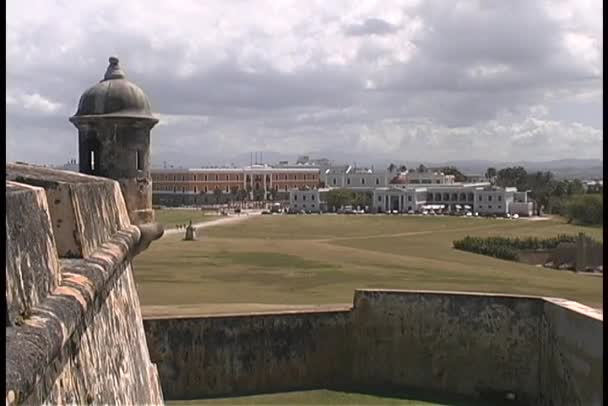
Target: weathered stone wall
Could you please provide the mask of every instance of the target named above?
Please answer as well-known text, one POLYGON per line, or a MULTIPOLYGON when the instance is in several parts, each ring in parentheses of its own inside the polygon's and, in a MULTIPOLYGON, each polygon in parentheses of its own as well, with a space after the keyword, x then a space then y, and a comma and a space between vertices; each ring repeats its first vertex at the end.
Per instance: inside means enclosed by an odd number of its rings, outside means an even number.
POLYGON ((538 405, 559 405, 588 406, 603 405, 603 318, 602 314, 578 303, 561 299, 547 298, 543 304, 543 311, 541 321, 540 367, 542 372, 540 378, 540 390, 541 394, 538 405))
POLYGON ((602 318, 596 314, 588 316, 589 308, 578 304, 578 313, 556 300, 519 296, 464 293, 374 290, 360 290, 355 292, 354 307, 350 310, 323 310, 312 312, 283 312, 260 314, 223 315, 180 318, 148 318, 144 323, 152 360, 157 363, 165 396, 169 399, 185 399, 314 388, 413 389, 483 399, 491 404, 514 394, 513 404, 544 405, 600 405, 603 398, 602 373, 602 318))
POLYGON ((183 399, 266 392, 340 385, 348 383, 350 378, 351 347, 350 312, 347 308, 327 311, 296 311, 271 314, 258 314, 215 316, 192 318, 157 318, 145 319, 144 323, 152 361, 157 364, 164 394, 167 399, 183 399))
POLYGON ((531 298, 476 294, 360 290, 356 292, 353 311, 354 367, 353 383, 360 385, 409 387, 476 397, 505 399, 506 393, 513 393, 524 403, 533 404, 537 391, 539 371, 539 337, 538 328, 542 302, 531 298))
POLYGON ((7 254, 6 266, 8 318, 6 329, 6 404, 39 404, 46 402, 53 404, 161 404, 163 400, 156 368, 150 361, 131 264, 132 255, 140 246, 142 239, 141 229, 130 224, 125 204, 117 182, 83 175, 24 165, 8 165, 6 194, 7 254))

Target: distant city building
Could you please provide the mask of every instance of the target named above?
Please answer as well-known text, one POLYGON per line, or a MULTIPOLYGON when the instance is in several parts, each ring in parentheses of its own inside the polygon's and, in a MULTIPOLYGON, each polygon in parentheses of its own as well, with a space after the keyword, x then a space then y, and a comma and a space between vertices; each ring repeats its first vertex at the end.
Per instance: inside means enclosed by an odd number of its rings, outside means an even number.
POLYGON ((225 201, 227 197, 238 193, 249 199, 253 199, 259 196, 261 200, 287 200, 290 189, 307 187, 312 189, 319 188, 319 169, 314 167, 300 166, 289 166, 251 165, 244 167, 194 168, 184 169, 152 169, 151 173, 153 182, 153 199, 155 204, 177 205, 184 204, 199 204, 216 203, 220 200, 225 201))
POLYGON ((455 179, 454 175, 445 175, 443 172, 428 170, 423 172, 413 171, 405 171, 395 176, 390 180, 389 184, 451 184, 455 183, 455 179))
POLYGON ((584 180, 581 182, 586 193, 597 193, 603 191, 603 180, 584 180))
POLYGON ((316 189, 309 189, 304 188, 300 189, 291 189, 289 192, 289 210, 298 212, 301 211, 312 212, 327 211, 326 198, 326 194, 330 189, 326 188, 316 189))
POLYGON ((429 185, 425 187, 408 185, 391 186, 374 190, 373 202, 377 211, 386 212, 394 211, 403 212, 413 211, 418 212, 432 206, 451 211, 465 211, 476 212, 482 215, 496 215, 517 214, 521 216, 531 216, 533 212, 533 202, 527 200, 527 192, 519 192, 514 188, 502 188, 491 186, 489 182, 481 182, 477 183, 461 183, 429 185))
POLYGON ((66 170, 68 171, 79 172, 79 165, 76 159, 71 159, 66 163, 62 165, 52 167, 55 169, 66 170))
POLYGON ((360 168, 350 165, 341 165, 327 168, 321 176, 321 180, 327 187, 334 188, 345 188, 362 191, 370 191, 378 187, 387 186, 390 174, 387 170, 378 171, 368 168, 360 168))

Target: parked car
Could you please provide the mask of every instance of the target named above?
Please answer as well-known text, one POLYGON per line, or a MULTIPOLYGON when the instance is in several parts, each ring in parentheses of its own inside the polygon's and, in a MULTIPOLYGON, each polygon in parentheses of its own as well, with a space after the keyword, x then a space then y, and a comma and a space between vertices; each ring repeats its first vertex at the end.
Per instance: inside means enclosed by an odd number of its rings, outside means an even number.
POLYGON ((408 210, 407 214, 413 215, 414 214, 415 214, 414 210, 408 210))
POLYGON ((263 215, 270 215, 271 213, 271 212, 267 210, 264 210, 260 213, 263 215))

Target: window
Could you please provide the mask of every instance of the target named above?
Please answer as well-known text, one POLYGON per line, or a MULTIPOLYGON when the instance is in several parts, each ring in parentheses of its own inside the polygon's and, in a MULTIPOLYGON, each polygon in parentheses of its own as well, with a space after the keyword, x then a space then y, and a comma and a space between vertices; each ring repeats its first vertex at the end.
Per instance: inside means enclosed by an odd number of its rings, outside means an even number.
POLYGON ((173 176, 173 181, 176 181, 177 179, 176 175, 173 176))
POLYGON ((306 200, 306 195, 303 195, 302 200, 306 200))
POLYGON ((208 181, 208 177, 206 174, 204 177, 205 182, 206 181, 208 181))
POLYGON ((333 185, 336 185, 336 178, 333 178, 333 185))
POLYGON ((92 150, 90 152, 90 169, 92 173, 94 173, 96 168, 95 165, 95 152, 96 151, 92 150))
POLYGON ((502 201, 502 196, 499 195, 498 197, 498 201, 502 201))
POLYGON ((197 193, 197 188, 198 187, 194 186, 194 193, 197 193))
POLYGON ((479 209, 483 209, 483 205, 479 205, 479 209))
POLYGON ((306 208, 306 204, 303 204, 303 208, 306 208))
POLYGON ((502 209, 502 206, 500 205, 499 204, 498 209, 502 209))
POLYGON ((219 179, 219 175, 216 175, 215 178, 216 181, 220 180, 219 179))
POLYGON ((197 176, 195 174, 193 177, 194 182, 195 181, 197 180, 197 176))
POLYGON ((492 201, 492 195, 489 195, 488 197, 488 201, 492 201))
POLYGON ((376 178, 376 185, 379 185, 379 178, 376 178))
POLYGON ((225 190, 228 194, 230 191, 230 190, 229 186, 228 187, 227 185, 225 190))
POLYGON ((350 178, 347 178, 347 184, 350 185, 350 178))
POLYGON ((412 195, 408 196, 408 201, 412 201, 412 196, 410 196, 412 195))
POLYGON ((297 201, 298 199, 298 198, 297 194, 294 194, 294 200, 297 201))
POLYGON ((361 184, 365 184, 365 179, 363 178, 361 178, 361 184))
POLYGON ((436 184, 440 184, 440 180, 436 180, 436 184))
POLYGON ((315 206, 316 205, 312 204, 312 208, 315 208, 315 206))
POLYGON ((489 204, 488 209, 492 209, 492 206, 490 205, 489 204))
POLYGON ((208 191, 208 187, 206 186, 204 186, 204 192, 207 193, 208 191))
POLYGON ((482 195, 479 195, 479 201, 480 201, 484 200, 482 199, 482 195))
POLYGON ((314 201, 315 200, 315 196, 313 195, 311 195, 311 200, 314 201))
POLYGON ((137 170, 142 171, 143 169, 144 164, 143 163, 143 155, 142 151, 138 150, 136 150, 136 166, 137 170))
POLYGON ((378 196, 378 201, 381 202, 382 201, 382 197, 380 196, 378 196))
POLYGON ((173 188, 173 189, 174 194, 177 190, 177 188, 175 185, 173 188))

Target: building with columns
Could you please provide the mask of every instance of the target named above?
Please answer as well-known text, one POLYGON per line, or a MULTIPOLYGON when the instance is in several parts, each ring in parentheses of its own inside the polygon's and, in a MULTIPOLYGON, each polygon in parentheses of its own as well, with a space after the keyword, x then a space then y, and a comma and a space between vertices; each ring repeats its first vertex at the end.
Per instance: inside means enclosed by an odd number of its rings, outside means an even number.
POLYGON ((289 190, 295 188, 307 188, 315 189, 319 187, 319 169, 314 167, 285 167, 265 165, 252 165, 244 167, 196 168, 182 169, 152 169, 154 203, 165 205, 203 204, 216 203, 220 200, 226 201, 230 196, 234 199, 236 195, 255 200, 288 200, 289 190))
POLYGON ((464 209, 468 211, 477 212, 481 215, 496 215, 517 214, 523 216, 532 216, 533 203, 528 201, 527 192, 518 192, 516 188, 503 188, 492 186, 487 182, 461 183, 428 185, 424 187, 419 187, 405 184, 401 185, 374 189, 373 204, 376 211, 383 212, 397 211, 402 213, 412 210, 418 212, 429 206, 442 206, 447 210, 453 211, 464 209))

